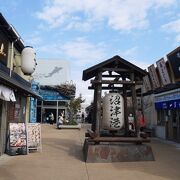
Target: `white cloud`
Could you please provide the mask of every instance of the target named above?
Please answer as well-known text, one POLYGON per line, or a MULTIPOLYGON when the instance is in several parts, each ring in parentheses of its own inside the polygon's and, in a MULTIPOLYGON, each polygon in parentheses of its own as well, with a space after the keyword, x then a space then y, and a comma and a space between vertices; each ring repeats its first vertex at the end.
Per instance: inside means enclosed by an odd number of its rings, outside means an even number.
POLYGON ((29 36, 24 39, 26 39, 25 43, 28 45, 32 46, 36 46, 42 42, 42 39, 39 33, 40 32, 34 32, 36 33, 32 34, 29 36))
POLYGON ((66 54, 67 57, 72 58, 76 60, 75 64, 79 66, 83 66, 87 64, 91 64, 96 63, 96 62, 105 58, 105 48, 103 43, 94 44, 90 42, 83 38, 78 38, 72 41, 67 42, 61 46, 62 51, 66 54))
POLYGON ((48 53, 51 55, 61 56, 66 57, 66 59, 72 60, 72 64, 77 67, 82 67, 91 65, 96 63, 101 60, 103 60, 106 56, 106 46, 102 43, 97 43, 97 44, 90 42, 84 38, 77 38, 71 41, 68 41, 64 43, 60 42, 54 42, 56 43, 40 46, 36 48, 39 52, 43 53, 44 52, 48 53))
POLYGON ((168 7, 174 4, 176 0, 128 0, 112 0, 114 1, 106 0, 52 0, 47 2, 44 7, 41 11, 36 13, 36 15, 39 19, 44 21, 48 23, 51 28, 60 26, 62 27, 75 28, 79 28, 79 30, 90 30, 95 23, 100 22, 107 22, 107 25, 116 30, 123 31, 130 31, 134 29, 139 29, 146 28, 149 23, 147 16, 149 11, 155 9, 163 7, 168 7))
POLYGON ((180 18, 176 20, 175 20, 164 25, 161 27, 164 29, 168 32, 172 32, 177 34, 176 37, 176 42, 178 42, 179 44, 180 40, 180 18))
POLYGON ((136 46, 131 48, 130 48, 124 51, 120 51, 120 57, 121 55, 123 59, 123 57, 126 59, 131 59, 137 56, 138 51, 138 47, 136 46))

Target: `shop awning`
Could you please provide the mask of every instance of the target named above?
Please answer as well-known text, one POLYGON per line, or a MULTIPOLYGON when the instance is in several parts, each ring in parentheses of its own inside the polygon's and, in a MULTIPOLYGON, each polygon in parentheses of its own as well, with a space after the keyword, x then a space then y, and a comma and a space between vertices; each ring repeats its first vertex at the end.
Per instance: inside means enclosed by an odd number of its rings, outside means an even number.
POLYGON ((0 86, 0 99, 7 101, 10 101, 15 102, 16 100, 15 95, 13 90, 5 86, 1 85, 0 86))
POLYGON ((14 90, 15 89, 21 92, 22 92, 28 96, 30 96, 40 99, 42 99, 42 97, 33 91, 31 90, 31 86, 26 84, 31 84, 27 82, 22 78, 18 75, 13 72, 12 71, 12 75, 11 78, 7 72, 5 72, 1 71, 1 68, 0 70, 0 84, 2 84, 9 87, 10 88, 14 90))

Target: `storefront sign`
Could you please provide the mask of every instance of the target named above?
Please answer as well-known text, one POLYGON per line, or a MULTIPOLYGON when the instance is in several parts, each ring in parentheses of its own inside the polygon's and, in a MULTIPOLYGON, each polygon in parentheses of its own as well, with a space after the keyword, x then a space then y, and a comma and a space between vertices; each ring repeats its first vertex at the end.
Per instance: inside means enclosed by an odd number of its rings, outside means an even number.
POLYGON ((174 76, 174 80, 177 82, 178 81, 180 81, 180 47, 179 47, 172 52, 167 55, 168 61, 170 65, 170 67, 172 71, 174 76))
POLYGON ((40 90, 39 94, 41 94, 39 95, 43 97, 43 100, 67 100, 67 98, 66 97, 61 95, 59 92, 51 90, 40 90))
POLYGON ((32 123, 36 123, 37 121, 37 116, 36 118, 37 112, 37 99, 36 99, 32 97, 30 99, 30 122, 32 123))
POLYGON ((155 97, 155 102, 160 102, 173 100, 180 99, 180 91, 175 91, 177 92, 166 94, 167 95, 163 95, 155 97))
POLYGON ((152 64, 152 65, 148 67, 148 69, 150 76, 153 87, 153 89, 156 89, 160 87, 160 83, 158 78, 154 64, 152 64))
POLYGON ((176 99, 178 100, 165 101, 161 102, 156 102, 155 104, 155 108, 158 109, 180 109, 180 99, 176 99))
POLYGON ((163 58, 161 59, 160 60, 156 62, 158 70, 160 75, 161 81, 164 86, 171 83, 169 75, 167 69, 166 64, 163 58))
POLYGON ((3 32, 0 31, 0 63, 5 64, 3 65, 7 66, 8 50, 8 41, 3 33, 3 32))

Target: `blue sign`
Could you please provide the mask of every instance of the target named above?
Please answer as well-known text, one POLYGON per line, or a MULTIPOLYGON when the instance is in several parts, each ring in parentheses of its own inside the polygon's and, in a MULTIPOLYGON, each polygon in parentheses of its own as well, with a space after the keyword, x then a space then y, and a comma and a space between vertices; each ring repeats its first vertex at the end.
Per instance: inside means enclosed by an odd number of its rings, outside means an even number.
POLYGON ((36 118, 37 110, 37 99, 36 99, 32 97, 30 99, 30 123, 36 123, 37 121, 37 116, 36 118))
POLYGON ((54 100, 58 101, 56 100, 70 100, 68 98, 62 95, 58 92, 53 90, 43 90, 41 88, 39 93, 41 97, 42 96, 44 101, 45 99, 47 101, 48 100, 49 101, 54 100))
POLYGON ((173 100, 160 102, 156 102, 155 104, 155 108, 158 109, 180 109, 180 99, 176 99, 178 100, 173 100))

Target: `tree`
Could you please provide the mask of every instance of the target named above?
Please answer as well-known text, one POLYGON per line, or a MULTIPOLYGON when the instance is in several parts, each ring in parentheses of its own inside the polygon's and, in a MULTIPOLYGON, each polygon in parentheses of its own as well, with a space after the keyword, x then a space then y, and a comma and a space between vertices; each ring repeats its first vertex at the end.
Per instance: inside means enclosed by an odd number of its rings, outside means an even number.
POLYGON ((75 98, 77 97, 72 98, 69 103, 68 106, 67 110, 69 115, 69 124, 77 124, 76 120, 76 116, 78 112, 81 108, 81 102, 82 104, 85 100, 82 99, 82 95, 80 93, 79 97, 75 98))

